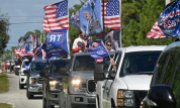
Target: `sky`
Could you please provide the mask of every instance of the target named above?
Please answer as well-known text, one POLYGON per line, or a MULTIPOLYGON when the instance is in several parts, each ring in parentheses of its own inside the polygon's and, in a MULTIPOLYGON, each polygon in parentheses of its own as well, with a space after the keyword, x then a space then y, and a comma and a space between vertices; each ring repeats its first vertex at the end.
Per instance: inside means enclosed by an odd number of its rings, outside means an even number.
MULTIPOLYGON (((43 7, 46 5, 56 3, 62 1, 60 0, 0 0, 1 1, 0 6, 0 14, 4 14, 9 17, 9 20, 10 24, 8 34, 10 35, 10 39, 7 45, 7 49, 11 49, 12 46, 17 46, 19 37, 23 36, 26 32, 30 31, 34 31, 36 29, 43 31, 43 25, 42 25, 44 13, 43 7), (30 22, 32 23, 29 23, 30 22)), ((69 0, 69 6, 71 7, 76 4, 78 4, 81 2, 78 0, 69 0)))

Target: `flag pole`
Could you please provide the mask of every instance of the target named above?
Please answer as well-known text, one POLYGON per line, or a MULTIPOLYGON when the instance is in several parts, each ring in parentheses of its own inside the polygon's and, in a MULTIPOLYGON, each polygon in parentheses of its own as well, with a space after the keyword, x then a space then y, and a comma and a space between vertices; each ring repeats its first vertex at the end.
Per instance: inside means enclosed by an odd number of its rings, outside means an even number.
MULTIPOLYGON (((122 15, 122 10, 121 6, 122 4, 122 0, 119 1, 119 7, 120 17, 120 21, 121 23, 122 17, 121 18, 122 15)), ((120 41, 119 39, 120 43, 120 47, 122 47, 122 24, 120 23, 121 27, 120 25, 120 39, 119 37, 120 41)))

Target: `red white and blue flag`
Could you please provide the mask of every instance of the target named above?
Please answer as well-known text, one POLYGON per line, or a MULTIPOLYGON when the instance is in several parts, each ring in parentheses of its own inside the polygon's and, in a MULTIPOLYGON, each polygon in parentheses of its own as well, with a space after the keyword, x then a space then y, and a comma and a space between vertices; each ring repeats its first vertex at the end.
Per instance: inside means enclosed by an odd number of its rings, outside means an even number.
POLYGON ((53 4, 48 5, 44 7, 45 15, 43 23, 43 27, 44 31, 49 32, 54 30, 58 30, 67 29, 69 28, 69 23, 68 8, 68 0, 63 0, 63 1, 53 4))
POLYGON ((106 28, 110 28, 116 30, 120 30, 121 26, 120 15, 120 0, 102 0, 103 5, 104 9, 104 25, 106 28))
POLYGON ((159 26, 165 35, 173 37, 179 37, 180 35, 180 0, 176 0, 171 3, 164 9, 159 18, 158 23, 159 26))
POLYGON ((166 37, 158 25, 158 24, 157 20, 153 26, 152 26, 151 30, 147 33, 146 37, 149 38, 153 39, 164 38, 166 37))

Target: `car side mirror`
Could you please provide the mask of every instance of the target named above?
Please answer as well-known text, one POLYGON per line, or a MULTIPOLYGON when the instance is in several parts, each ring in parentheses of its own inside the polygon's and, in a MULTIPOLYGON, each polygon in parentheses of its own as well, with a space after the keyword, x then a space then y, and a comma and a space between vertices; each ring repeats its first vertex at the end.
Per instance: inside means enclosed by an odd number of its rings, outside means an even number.
POLYGON ((176 101, 172 90, 169 86, 163 85, 155 85, 157 86, 152 86, 149 92, 147 98, 148 96, 148 99, 152 101, 153 104, 154 102, 154 105, 150 105, 154 107, 155 106, 157 108, 176 108, 176 101))
POLYGON ((97 81, 103 81, 105 78, 105 76, 103 68, 103 63, 95 63, 94 76, 94 80, 97 81))

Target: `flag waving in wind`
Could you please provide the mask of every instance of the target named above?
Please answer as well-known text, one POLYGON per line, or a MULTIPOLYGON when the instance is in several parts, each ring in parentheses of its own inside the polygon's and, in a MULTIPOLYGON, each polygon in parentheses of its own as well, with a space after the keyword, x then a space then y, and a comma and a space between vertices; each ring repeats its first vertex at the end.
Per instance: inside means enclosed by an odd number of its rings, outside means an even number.
POLYGON ((48 58, 55 57, 63 57, 68 55, 69 54, 69 50, 68 37, 68 31, 66 30, 60 30, 62 31, 50 32, 48 34, 46 40, 42 47, 43 51, 44 49, 46 53, 46 57, 48 58))
POLYGON ((173 2, 169 4, 161 14, 159 19, 158 22, 159 27, 161 28, 165 35, 175 37, 179 37, 180 35, 180 0, 174 0, 173 2))
POLYGON ((49 32, 54 30, 58 30, 67 29, 69 28, 69 24, 68 9, 68 0, 63 0, 63 1, 53 4, 48 5, 44 7, 45 15, 43 23, 43 27, 44 31, 49 32))
POLYGON ((103 58, 109 56, 109 55, 105 47, 102 43, 99 43, 97 47, 93 48, 89 48, 88 51, 89 52, 91 57, 96 59, 101 58, 103 58))
POLYGON ((151 29, 146 36, 147 38, 156 39, 161 38, 165 38, 166 37, 158 25, 158 24, 157 20, 151 29))
POLYGON ((104 0, 101 2, 104 2, 104 6, 103 4, 104 8, 104 26, 108 28, 111 28, 115 30, 120 30, 121 25, 120 16, 120 0, 104 0))

